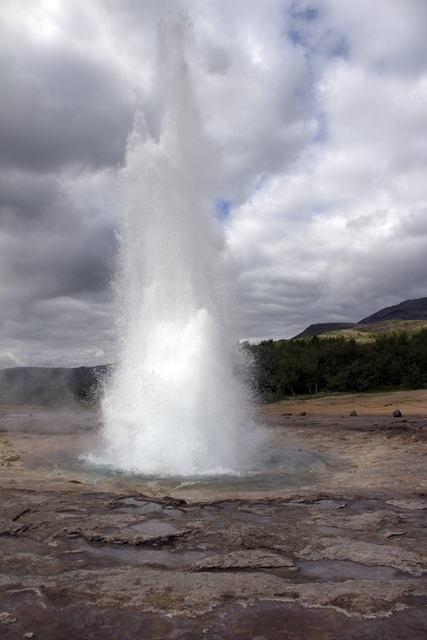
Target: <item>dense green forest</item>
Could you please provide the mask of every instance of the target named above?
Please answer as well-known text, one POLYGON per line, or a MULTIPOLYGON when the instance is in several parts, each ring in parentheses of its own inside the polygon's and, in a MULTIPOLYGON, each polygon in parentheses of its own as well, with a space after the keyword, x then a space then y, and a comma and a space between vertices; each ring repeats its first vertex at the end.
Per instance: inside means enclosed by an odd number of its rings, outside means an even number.
POLYGON ((244 348, 248 350, 254 360, 254 386, 261 399, 271 402, 286 396, 300 394, 310 394, 322 392, 358 392, 377 391, 395 388, 415 389, 427 387, 427 328, 413 333, 402 332, 377 335, 371 342, 361 342, 343 337, 327 338, 312 337, 279 341, 267 340, 255 345, 245 343, 244 348))

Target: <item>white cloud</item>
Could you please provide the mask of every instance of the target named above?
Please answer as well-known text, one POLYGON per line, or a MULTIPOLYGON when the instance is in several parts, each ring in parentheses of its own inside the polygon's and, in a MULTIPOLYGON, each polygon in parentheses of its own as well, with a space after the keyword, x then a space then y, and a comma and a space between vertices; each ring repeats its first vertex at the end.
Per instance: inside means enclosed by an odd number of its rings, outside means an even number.
MULTIPOLYGON (((427 90, 425 23, 427 6, 422 0, 353 0, 285 0, 184 0, 178 6, 189 15, 186 53, 202 130, 212 148, 211 175, 207 199, 223 202, 230 214, 222 224, 233 252, 237 277, 233 287, 241 308, 242 336, 252 339, 291 337, 313 321, 357 321, 382 307, 426 294, 426 140, 425 101, 427 90)), ((0 128, 3 137, 1 193, 0 282, 3 364, 94 363, 107 359, 111 342, 111 298, 108 284, 115 252, 114 232, 118 224, 117 162, 123 163, 127 136, 137 109, 143 110, 150 134, 159 136, 165 85, 157 41, 163 19, 179 9, 175 0, 104 0, 18 3, 7 0, 1 4, 4 33, 1 48, 4 96, 0 128)))

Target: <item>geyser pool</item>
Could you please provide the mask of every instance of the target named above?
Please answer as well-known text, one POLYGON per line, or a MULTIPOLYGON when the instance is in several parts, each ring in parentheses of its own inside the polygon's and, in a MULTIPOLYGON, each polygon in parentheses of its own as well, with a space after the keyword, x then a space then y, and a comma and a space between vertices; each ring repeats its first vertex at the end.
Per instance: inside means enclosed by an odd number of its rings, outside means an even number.
POLYGON ((221 234, 204 198, 209 172, 209 152, 200 135, 197 116, 193 107, 188 73, 183 53, 183 27, 178 19, 168 28, 165 65, 166 93, 161 132, 158 141, 148 134, 143 114, 137 114, 127 149, 126 166, 121 171, 124 204, 121 223, 119 265, 115 283, 117 296, 119 345, 116 368, 102 398, 104 453, 95 460, 122 470, 161 475, 225 474, 250 466, 252 453, 260 442, 260 432, 252 420, 247 386, 235 372, 245 368, 244 358, 238 348, 233 323, 221 234))

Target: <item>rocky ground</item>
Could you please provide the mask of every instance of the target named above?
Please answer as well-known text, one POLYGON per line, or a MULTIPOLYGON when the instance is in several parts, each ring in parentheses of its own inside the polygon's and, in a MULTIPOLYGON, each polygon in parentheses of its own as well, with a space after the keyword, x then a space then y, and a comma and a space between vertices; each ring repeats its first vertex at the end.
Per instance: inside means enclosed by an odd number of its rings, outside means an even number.
POLYGON ((395 418, 390 415, 326 416, 307 411, 304 417, 289 410, 289 405, 277 404, 259 411, 273 450, 283 445, 294 451, 309 451, 325 463, 311 474, 298 476, 294 482, 262 486, 229 486, 165 485, 123 477, 97 477, 61 463, 88 446, 97 423, 95 414, 49 414, 28 410, 5 410, 0 417, 0 479, 1 501, 0 538, 0 636, 4 638, 83 639, 236 639, 421 640, 427 638, 427 419, 422 413, 395 418))

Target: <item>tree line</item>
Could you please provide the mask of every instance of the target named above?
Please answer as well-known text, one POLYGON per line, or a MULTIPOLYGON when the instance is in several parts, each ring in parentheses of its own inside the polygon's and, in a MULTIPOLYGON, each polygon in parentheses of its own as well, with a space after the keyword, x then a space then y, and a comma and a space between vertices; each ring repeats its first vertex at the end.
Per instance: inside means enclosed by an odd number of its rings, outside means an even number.
POLYGON ((320 338, 316 336, 293 340, 266 340, 256 345, 244 343, 243 347, 251 355, 254 364, 253 373, 253 384, 258 395, 265 401, 273 401, 287 395, 308 394, 323 392, 360 392, 377 391, 396 388, 415 389, 427 387, 427 328, 413 333, 402 332, 379 334, 370 342, 361 342, 343 337, 320 338))

